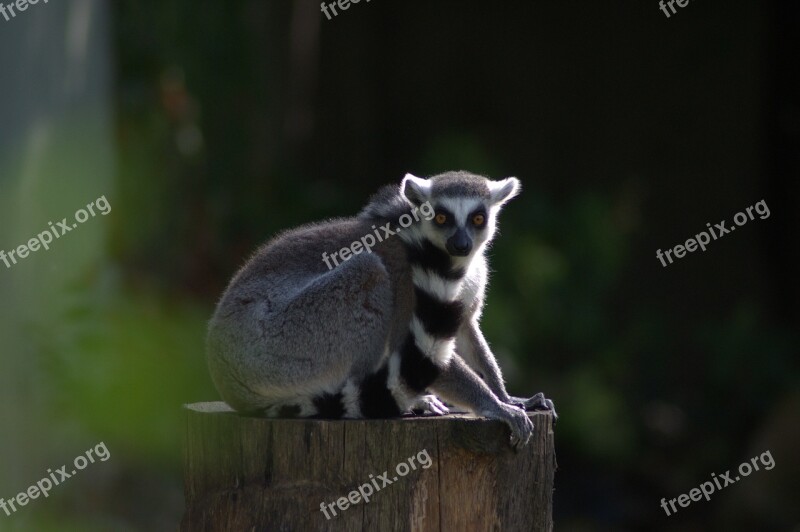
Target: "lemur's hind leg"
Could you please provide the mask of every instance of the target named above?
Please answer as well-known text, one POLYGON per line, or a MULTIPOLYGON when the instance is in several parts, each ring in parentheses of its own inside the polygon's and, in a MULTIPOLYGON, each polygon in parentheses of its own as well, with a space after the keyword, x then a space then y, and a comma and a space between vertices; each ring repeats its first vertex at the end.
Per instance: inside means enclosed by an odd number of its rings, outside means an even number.
MULTIPOLYGON (((310 397, 323 392, 333 392, 351 376, 371 371, 377 365, 384 350, 393 308, 392 294, 388 274, 379 257, 365 253, 357 255, 294 291, 286 298, 286 281, 276 281, 275 295, 270 294, 270 289, 254 296, 243 289, 241 293, 255 299, 246 312, 235 309, 229 314, 213 323, 209 342, 212 373, 224 399, 239 410, 253 410, 303 397, 310 397)), ((235 292, 232 299, 243 297, 235 292)))
POLYGON ((280 329, 293 331, 292 338, 283 338, 282 351, 313 357, 322 365, 337 364, 344 365, 349 376, 351 371, 367 373, 372 371, 384 351, 393 307, 391 287, 388 274, 378 256, 364 253, 355 256, 314 281, 290 301, 281 317, 280 329))

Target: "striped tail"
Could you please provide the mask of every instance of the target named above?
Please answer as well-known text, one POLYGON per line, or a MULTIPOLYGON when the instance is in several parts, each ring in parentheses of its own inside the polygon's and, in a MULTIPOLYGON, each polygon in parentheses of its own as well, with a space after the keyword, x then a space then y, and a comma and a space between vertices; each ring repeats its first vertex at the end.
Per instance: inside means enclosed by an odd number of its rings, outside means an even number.
POLYGON ((252 414, 273 418, 352 419, 397 417, 410 407, 403 408, 393 394, 389 384, 389 365, 385 362, 378 370, 357 383, 351 380, 342 385, 340 390, 333 393, 326 392, 310 397, 295 398, 260 410, 252 414))
POLYGON ((411 409, 436 379, 454 352, 456 335, 465 314, 464 304, 457 299, 465 273, 463 269, 453 267, 449 255, 426 240, 415 242, 406 242, 411 265, 415 300, 413 313, 406 336, 401 345, 377 370, 359 382, 349 380, 337 391, 270 407, 264 413, 269 417, 301 417, 327 419, 354 418, 379 418, 396 417, 411 409))

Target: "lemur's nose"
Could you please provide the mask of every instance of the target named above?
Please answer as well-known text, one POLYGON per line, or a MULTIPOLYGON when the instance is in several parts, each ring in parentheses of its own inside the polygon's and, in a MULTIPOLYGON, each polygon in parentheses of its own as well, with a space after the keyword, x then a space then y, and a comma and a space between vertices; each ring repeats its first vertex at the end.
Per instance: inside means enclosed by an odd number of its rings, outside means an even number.
POLYGON ((453 236, 448 239, 447 243, 448 251, 451 255, 458 256, 464 256, 468 255, 472 248, 472 241, 463 229, 459 229, 453 236))

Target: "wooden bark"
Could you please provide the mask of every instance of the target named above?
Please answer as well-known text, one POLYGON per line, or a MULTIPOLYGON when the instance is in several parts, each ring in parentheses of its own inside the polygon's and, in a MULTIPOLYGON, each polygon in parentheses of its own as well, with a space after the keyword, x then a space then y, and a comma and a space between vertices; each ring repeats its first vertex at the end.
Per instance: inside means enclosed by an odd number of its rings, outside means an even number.
POLYGON ((381 420, 297 420, 245 417, 232 411, 222 402, 186 405, 185 478, 186 507, 180 530, 186 531, 456 531, 548 531, 552 529, 552 494, 556 467, 551 414, 530 413, 536 429, 530 443, 517 453, 508 445, 509 431, 503 423, 461 414, 381 420), (375 490, 368 503, 360 502, 342 511, 335 503, 374 478, 381 490, 375 490), (337 515, 327 519, 319 507, 321 503, 333 504, 337 515), (398 475, 397 464, 410 462, 409 457, 416 457, 407 475, 398 475), (384 487, 378 477, 386 471, 391 484, 384 487))

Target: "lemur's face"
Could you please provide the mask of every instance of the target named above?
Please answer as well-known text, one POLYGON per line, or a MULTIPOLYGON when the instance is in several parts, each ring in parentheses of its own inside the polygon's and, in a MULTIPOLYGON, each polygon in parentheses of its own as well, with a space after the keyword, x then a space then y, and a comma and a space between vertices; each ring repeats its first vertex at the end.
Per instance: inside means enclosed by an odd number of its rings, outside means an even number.
POLYGON ((406 198, 413 203, 418 204, 427 201, 433 206, 434 216, 420 225, 421 233, 435 245, 453 257, 468 261, 474 255, 481 252, 485 244, 491 240, 495 232, 497 216, 503 204, 519 192, 519 181, 515 178, 493 181, 483 177, 470 174, 454 173, 427 179, 423 179, 407 175, 403 182, 402 191, 406 198))
POLYGON ((495 216, 484 202, 477 198, 455 197, 442 197, 434 200, 433 206, 435 215, 432 220, 428 222, 428 237, 439 247, 447 251, 451 256, 460 257, 469 256, 473 250, 477 250, 481 245, 491 238, 495 223, 489 223, 490 218, 495 216))

